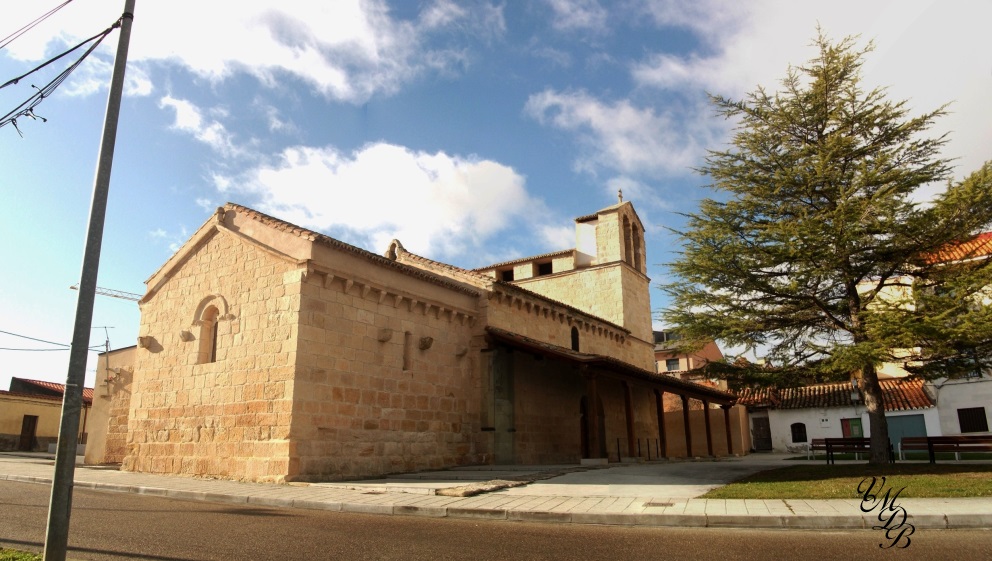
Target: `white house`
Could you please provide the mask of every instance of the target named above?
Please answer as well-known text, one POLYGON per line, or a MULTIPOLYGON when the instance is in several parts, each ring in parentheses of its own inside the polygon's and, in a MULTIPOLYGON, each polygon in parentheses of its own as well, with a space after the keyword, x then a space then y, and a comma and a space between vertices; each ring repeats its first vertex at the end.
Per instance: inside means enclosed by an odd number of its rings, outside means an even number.
MULTIPOLYGON (((759 390, 746 389, 739 393, 738 403, 748 407, 753 446, 756 451, 801 452, 806 450, 809 442, 814 438, 870 436, 870 424, 860 391, 852 383, 842 382, 791 388, 767 388, 759 390)), ((905 436, 931 436, 944 434, 936 400, 922 380, 898 378, 880 380, 884 396, 889 435, 894 446, 905 436)))

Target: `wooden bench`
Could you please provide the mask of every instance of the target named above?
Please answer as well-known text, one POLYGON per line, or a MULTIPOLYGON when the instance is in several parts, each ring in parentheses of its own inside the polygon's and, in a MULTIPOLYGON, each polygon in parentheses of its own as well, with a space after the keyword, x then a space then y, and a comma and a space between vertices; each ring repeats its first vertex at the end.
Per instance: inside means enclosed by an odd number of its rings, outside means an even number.
MULTIPOLYGON (((827 464, 835 464, 834 453, 853 453, 857 454, 862 453, 870 454, 871 449, 870 442, 870 438, 860 437, 852 437, 850 438, 825 438, 813 439, 810 444, 809 449, 811 453, 818 451, 826 451, 827 464)), ((889 445, 889 463, 894 462, 894 452, 891 443, 889 445)))
POLYGON ((821 438, 816 438, 811 440, 807 450, 808 452, 807 459, 811 459, 815 456, 815 452, 820 451, 826 451, 826 446, 825 439, 821 438))
POLYGON ((900 451, 928 451, 930 464, 936 464, 936 452, 984 452, 992 451, 992 435, 956 435, 954 436, 912 437, 903 437, 900 446, 900 451))

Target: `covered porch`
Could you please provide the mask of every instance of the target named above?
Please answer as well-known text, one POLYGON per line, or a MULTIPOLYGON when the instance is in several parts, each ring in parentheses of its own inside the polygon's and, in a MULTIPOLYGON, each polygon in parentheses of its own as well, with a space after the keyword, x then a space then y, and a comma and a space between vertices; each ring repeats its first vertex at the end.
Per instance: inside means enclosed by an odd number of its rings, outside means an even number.
POLYGON ((608 461, 637 461, 687 457, 740 455, 751 449, 744 408, 734 407, 736 396, 718 389, 655 373, 609 357, 576 351, 536 340, 491 326, 486 331, 489 377, 483 410, 489 410, 481 430, 493 433, 494 464, 508 464, 562 462, 604 463, 608 461), (671 395, 681 407, 664 406, 672 402, 671 395))

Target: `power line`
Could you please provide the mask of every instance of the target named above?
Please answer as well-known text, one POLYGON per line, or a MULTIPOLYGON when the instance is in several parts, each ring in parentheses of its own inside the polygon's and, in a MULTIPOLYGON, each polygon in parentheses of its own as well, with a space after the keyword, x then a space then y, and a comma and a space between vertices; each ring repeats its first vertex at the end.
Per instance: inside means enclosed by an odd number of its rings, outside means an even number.
MULTIPOLYGON (((11 351, 33 351, 37 352, 52 351, 64 351, 69 350, 70 345, 66 344, 53 342, 32 337, 4 331, 0 330, 0 334, 4 334, 34 341, 58 346, 64 348, 52 349, 38 349, 16 348, 0 348, 0 350, 11 351)), ((100 350, 100 345, 88 347, 90 351, 100 350)))
POLYGON ((0 85, 0 89, 17 83, 21 80, 78 49, 88 43, 92 43, 82 55, 74 62, 43 87, 39 88, 31 84, 38 91, 0 119, 0 128, 8 124, 13 125, 18 134, 23 136, 17 124, 17 118, 26 117, 33 119, 40 119, 44 122, 48 120, 35 114, 34 110, 43 100, 51 95, 68 77, 101 43, 114 29, 120 27, 121 23, 120 19, 103 31, 83 41, 70 49, 38 66, 23 75, 14 78, 0 85))
POLYGON ((65 351, 69 350, 68 348, 48 349, 38 349, 16 348, 0 348, 0 351, 34 351, 38 352, 53 351, 65 351))
POLYGON ((13 333, 0 330, 0 334, 4 334, 39 342, 60 346, 67 348, 71 346, 67 344, 53 342, 32 337, 24 335, 13 333))
POLYGON ((66 1, 12 33, 0 41, 0 49, 6 48, 9 44, 24 34, 32 29, 46 19, 73 1, 74 0, 66 0, 66 1))

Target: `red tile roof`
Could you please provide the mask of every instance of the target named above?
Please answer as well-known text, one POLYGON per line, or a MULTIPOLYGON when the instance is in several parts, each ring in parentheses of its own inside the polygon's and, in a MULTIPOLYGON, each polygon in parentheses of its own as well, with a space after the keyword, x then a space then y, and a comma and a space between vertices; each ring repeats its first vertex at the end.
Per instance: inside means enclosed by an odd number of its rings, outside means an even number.
POLYGON ((0 396, 23 397, 25 398, 36 399, 51 401, 55 403, 61 403, 63 398, 59 396, 38 394, 19 392, 13 392, 5 390, 0 390, 0 396))
MULTIPOLYGON (((65 385, 46 381, 23 379, 25 378, 15 378, 23 383, 54 392, 58 392, 59 396, 64 396, 65 389, 65 385)), ((83 387, 83 401, 88 404, 92 404, 94 392, 93 388, 89 388, 83 387)))
POLYGON ((941 263, 958 261, 986 257, 992 255, 992 232, 985 232, 963 242, 949 244, 934 254, 927 256, 928 263, 941 263))
MULTIPOLYGON (((813 408, 848 407, 855 405, 851 398, 851 383, 841 382, 792 388, 776 388, 746 389, 738 392, 738 403, 753 408, 792 409, 813 408)), ((895 378, 880 380, 886 411, 899 411, 932 408, 936 404, 926 391, 922 380, 918 379, 895 378)))
POLYGON ((521 263, 543 259, 558 257, 569 255, 575 253, 575 248, 570 249, 561 250, 528 257, 519 258, 473 269, 475 271, 481 272, 521 263))

